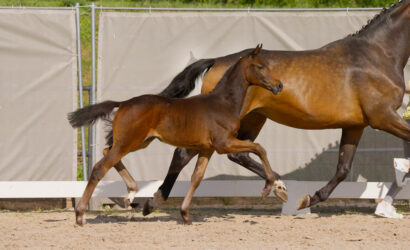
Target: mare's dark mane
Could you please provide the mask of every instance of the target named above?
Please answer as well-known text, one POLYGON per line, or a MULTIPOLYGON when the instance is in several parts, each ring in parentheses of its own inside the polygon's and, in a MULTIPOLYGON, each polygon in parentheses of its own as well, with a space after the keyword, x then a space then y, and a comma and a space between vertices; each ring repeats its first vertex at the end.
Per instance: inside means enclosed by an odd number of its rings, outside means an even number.
POLYGON ((407 0, 400 0, 396 3, 392 4, 391 5, 389 8, 383 8, 381 12, 373 17, 373 18, 369 20, 367 24, 363 26, 360 30, 353 34, 348 35, 351 36, 359 36, 369 29, 370 28, 384 20, 383 18, 387 17, 391 12, 401 6, 407 0))

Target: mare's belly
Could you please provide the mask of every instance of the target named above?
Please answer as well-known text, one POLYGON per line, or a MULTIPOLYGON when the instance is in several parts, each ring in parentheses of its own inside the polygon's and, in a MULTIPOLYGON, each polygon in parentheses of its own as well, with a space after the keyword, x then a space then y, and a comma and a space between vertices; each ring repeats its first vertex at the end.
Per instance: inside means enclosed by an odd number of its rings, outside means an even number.
POLYGON ((322 92, 322 96, 316 96, 309 98, 309 96, 305 96, 298 98, 297 94, 284 92, 276 96, 266 91, 257 91, 248 104, 246 114, 255 111, 274 121, 284 125, 302 129, 318 129, 337 128, 355 126, 365 126, 366 124, 362 111, 356 100, 345 100, 333 98, 322 92))

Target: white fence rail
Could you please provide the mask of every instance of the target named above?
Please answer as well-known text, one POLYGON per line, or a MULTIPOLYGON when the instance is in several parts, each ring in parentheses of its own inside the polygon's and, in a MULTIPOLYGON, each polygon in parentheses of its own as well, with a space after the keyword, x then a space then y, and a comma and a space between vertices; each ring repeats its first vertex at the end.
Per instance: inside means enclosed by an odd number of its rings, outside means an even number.
MULTIPOLYGON (((0 182, 0 198, 52 198, 81 197, 87 182, 64 181, 32 182, 0 182)), ((261 195, 261 191, 264 185, 264 181, 254 180, 223 181, 211 180, 202 182, 195 194, 196 197, 257 197, 261 195)), ((378 199, 383 198, 391 184, 384 182, 342 182, 334 191, 330 198, 345 198, 378 199)), ((284 181, 288 189, 289 201, 283 205, 282 214, 295 214, 299 199, 306 193, 313 194, 317 190, 326 184, 326 182, 318 181, 284 181)), ((92 197, 125 197, 127 194, 126 185, 121 181, 104 181, 99 183, 92 197)), ((139 189, 135 197, 152 197, 154 192, 156 192, 162 181, 138 181, 139 189)), ((178 181, 175 185, 169 197, 184 197, 189 185, 189 181, 178 181)), ((397 197, 399 199, 410 199, 410 185, 406 185, 397 197)), ((309 209, 304 209, 303 213, 309 212, 309 209)))

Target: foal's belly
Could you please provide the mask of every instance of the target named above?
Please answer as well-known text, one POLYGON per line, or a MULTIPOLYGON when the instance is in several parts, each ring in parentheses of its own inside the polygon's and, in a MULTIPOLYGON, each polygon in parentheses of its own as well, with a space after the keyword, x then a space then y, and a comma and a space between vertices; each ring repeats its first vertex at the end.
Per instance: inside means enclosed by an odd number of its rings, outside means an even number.
POLYGON ((212 143, 209 132, 202 122, 190 122, 192 123, 182 121, 182 119, 177 122, 166 120, 165 118, 166 122, 160 122, 157 127, 153 130, 152 134, 157 138, 163 142, 177 147, 196 149, 209 149, 212 147, 212 143))

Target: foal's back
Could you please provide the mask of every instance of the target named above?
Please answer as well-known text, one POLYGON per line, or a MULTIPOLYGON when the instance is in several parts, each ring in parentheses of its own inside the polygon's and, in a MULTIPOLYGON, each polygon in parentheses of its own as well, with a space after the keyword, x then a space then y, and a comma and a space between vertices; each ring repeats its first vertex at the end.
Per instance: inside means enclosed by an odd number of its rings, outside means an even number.
POLYGON ((212 148, 212 142, 216 132, 219 134, 221 130, 228 131, 237 130, 239 125, 239 119, 232 115, 220 100, 211 93, 209 94, 199 95, 184 99, 177 99, 164 97, 156 95, 145 95, 133 98, 127 101, 122 103, 114 120, 114 133, 119 132, 115 130, 115 123, 118 121, 128 121, 132 131, 141 134, 142 127, 146 129, 146 139, 155 137, 164 142, 175 146, 191 148, 212 148))

